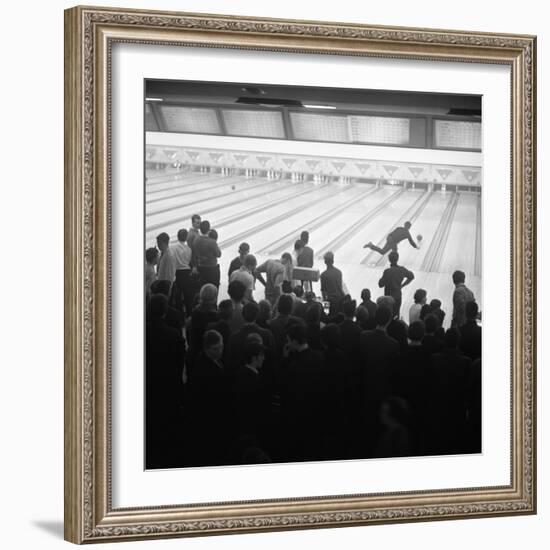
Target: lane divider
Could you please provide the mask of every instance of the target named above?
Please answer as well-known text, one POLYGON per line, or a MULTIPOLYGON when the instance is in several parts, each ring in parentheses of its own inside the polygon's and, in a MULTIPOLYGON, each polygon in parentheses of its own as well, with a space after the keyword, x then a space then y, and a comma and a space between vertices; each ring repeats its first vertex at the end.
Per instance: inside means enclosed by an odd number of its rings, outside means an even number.
POLYGON ((439 266, 441 259, 447 240, 459 199, 459 193, 455 192, 451 196, 432 239, 430 246, 425 256, 422 264, 419 270, 428 272, 437 271, 435 266, 439 266))

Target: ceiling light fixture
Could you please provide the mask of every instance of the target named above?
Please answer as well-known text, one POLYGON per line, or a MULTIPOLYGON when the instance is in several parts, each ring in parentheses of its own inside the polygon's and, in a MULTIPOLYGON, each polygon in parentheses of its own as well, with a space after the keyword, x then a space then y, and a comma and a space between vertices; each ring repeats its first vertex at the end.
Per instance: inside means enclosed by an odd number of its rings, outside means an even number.
POLYGON ((305 108, 314 109, 336 109, 336 107, 331 105, 325 105, 307 104, 303 104, 304 109, 305 108))

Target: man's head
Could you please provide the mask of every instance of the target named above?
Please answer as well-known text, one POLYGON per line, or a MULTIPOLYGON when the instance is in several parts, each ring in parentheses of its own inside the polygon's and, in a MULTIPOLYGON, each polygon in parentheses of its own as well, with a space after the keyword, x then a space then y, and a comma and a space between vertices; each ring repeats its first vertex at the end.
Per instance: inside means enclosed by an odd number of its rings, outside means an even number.
POLYGON ((396 265, 399 259, 399 255, 396 251, 392 251, 388 256, 389 261, 391 265, 396 265))
POLYGON ((246 290, 246 286, 242 282, 238 280, 233 280, 235 281, 230 282, 228 286, 228 293, 232 300, 238 303, 242 301, 244 297, 246 290))
POLYGON ((301 298, 303 297, 304 293, 303 287, 300 285, 296 285, 293 287, 293 291, 296 296, 296 297, 301 298))
POLYGON ((221 335, 218 331, 214 330, 208 330, 204 333, 203 340, 203 349, 205 353, 208 357, 214 361, 217 361, 221 359, 223 355, 223 339, 221 335))
POLYGON ((305 315, 305 321, 308 326, 320 326, 322 314, 323 310, 322 305, 314 301, 307 309, 305 315))
POLYGON ((203 220, 202 222, 201 220, 199 227, 201 234, 207 236, 210 230, 210 222, 207 220, 203 220))
POLYGON ((168 300, 166 296, 162 294, 156 294, 151 296, 147 303, 146 313, 146 317, 148 321, 152 321, 159 320, 165 317, 166 313, 168 309, 168 300))
POLYGON ((157 242, 157 246, 160 251, 163 252, 168 249, 169 245, 170 238, 168 234, 164 232, 163 232, 156 237, 157 242))
POLYGON ((309 232, 307 231, 302 231, 301 236, 300 234, 300 239, 304 245, 304 246, 308 244, 309 240, 309 232))
POLYGON ((423 321, 419 320, 412 322, 408 329, 408 336, 412 343, 417 343, 422 343, 421 342, 425 335, 425 326, 423 321))
POLYGON ((264 320, 266 321, 271 319, 271 311, 272 311, 270 302, 266 300, 261 300, 258 304, 259 309, 258 318, 259 319, 264 320))
POLYGON ((286 331, 288 344, 291 351, 295 351, 304 346, 307 342, 307 331, 305 323, 296 321, 287 325, 286 331))
POLYGON ((146 249, 145 256, 146 262, 151 265, 154 265, 158 263, 159 252, 157 248, 156 247, 153 247, 146 249))
POLYGON ((465 304, 465 314, 467 319, 470 320, 474 320, 477 318, 479 310, 478 305, 475 301, 470 301, 465 304))
POLYGON ((366 288, 361 291, 361 300, 364 302, 369 301, 371 298, 371 293, 370 289, 366 288))
POLYGON ((244 256, 243 263, 244 267, 249 271, 252 272, 256 269, 257 263, 256 257, 252 254, 248 254, 244 256))
POLYGON ((243 306, 242 313, 242 317, 246 323, 251 323, 255 322, 258 316, 259 312, 259 305, 254 302, 248 302, 243 306))
POLYGON ((428 314, 424 319, 425 327, 425 331, 427 335, 434 335, 439 326, 439 322, 436 316, 432 314, 428 314))
POLYGON ((382 305, 378 307, 375 316, 375 322, 377 327, 381 328, 386 329, 390 322, 392 318, 392 311, 386 306, 382 305))
POLYGON ((322 328, 320 332, 320 338, 322 346, 327 349, 341 348, 341 333, 340 329, 338 325, 334 323, 329 323, 322 328))
POLYGON ((417 289, 414 294, 414 303, 416 304, 420 304, 422 305, 426 303, 427 295, 427 294, 426 290, 422 289, 417 289))
POLYGON ((211 229, 208 233, 208 237, 214 240, 215 241, 217 241, 218 238, 218 234, 216 230, 215 229, 211 229))
POLYGON ((292 257, 290 253, 286 252, 282 254, 281 259, 281 263, 286 266, 291 265, 292 265, 292 257))
POLYGON ((197 214, 195 214, 191 217, 192 227, 195 229, 199 229, 201 221, 201 216, 197 214))
POLYGON ((152 295, 161 294, 167 297, 169 297, 172 284, 170 280, 155 280, 151 285, 150 289, 152 295))
POLYGON ((465 274, 463 271, 457 270, 452 274, 452 279, 454 284, 456 285, 465 283, 465 274))
POLYGON ((305 299, 307 303, 311 303, 315 301, 316 297, 315 292, 311 291, 307 291, 305 295, 305 299))
POLYGON ((218 290, 216 286, 210 283, 205 283, 201 288, 199 292, 199 300, 200 304, 205 305, 216 305, 218 294, 218 290))
POLYGON ((377 300, 376 302, 378 307, 385 307, 390 310, 392 316, 392 318, 394 313, 395 307, 395 301, 393 297, 391 296, 380 296, 377 300))
POLYGON ((188 231, 185 229, 180 229, 177 234, 178 241, 182 242, 182 243, 186 242, 188 235, 188 231))
POLYGON ((221 301, 218 306, 220 320, 224 321, 228 321, 232 318, 234 309, 233 303, 231 299, 227 299, 221 301))
POLYGON ((290 315, 293 305, 293 301, 292 297, 288 294, 282 294, 279 298, 277 304, 277 310, 280 315, 290 315))
POLYGON ((296 240, 294 244, 294 249, 298 254, 303 250, 304 246, 304 245, 303 241, 299 240, 296 240))
POLYGON ((265 348, 262 343, 255 341, 247 340, 243 347, 243 356, 244 364, 258 370, 262 367, 265 357, 265 348))
POLYGON ((250 247, 248 243, 244 242, 239 245, 238 252, 242 259, 243 258, 250 253, 250 247))
POLYGON ((284 294, 290 294, 292 291, 292 286, 290 281, 286 280, 285 279, 282 283, 281 289, 284 294))
POLYGON ((324 261, 327 266, 332 266, 334 263, 334 256, 333 252, 329 251, 324 254, 324 261))
POLYGON ((404 228, 408 230, 410 229, 412 225, 410 221, 406 221, 404 224, 404 228))
POLYGON ((342 301, 342 311, 344 315, 347 319, 351 319, 355 316, 356 306, 356 300, 346 299, 342 301))

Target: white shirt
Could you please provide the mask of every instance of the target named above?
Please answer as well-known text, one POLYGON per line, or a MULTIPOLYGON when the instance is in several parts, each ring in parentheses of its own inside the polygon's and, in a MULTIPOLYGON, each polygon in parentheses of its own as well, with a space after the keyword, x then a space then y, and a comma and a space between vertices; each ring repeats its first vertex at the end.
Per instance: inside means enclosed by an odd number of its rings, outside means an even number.
POLYGON ((420 320, 420 315, 422 307, 422 304, 416 304, 416 303, 412 305, 411 306, 409 310, 409 325, 418 320, 420 320))
POLYGON ((180 270, 191 269, 190 264, 192 255, 192 251, 188 244, 185 242, 178 241, 172 248, 175 259, 176 270, 180 270))

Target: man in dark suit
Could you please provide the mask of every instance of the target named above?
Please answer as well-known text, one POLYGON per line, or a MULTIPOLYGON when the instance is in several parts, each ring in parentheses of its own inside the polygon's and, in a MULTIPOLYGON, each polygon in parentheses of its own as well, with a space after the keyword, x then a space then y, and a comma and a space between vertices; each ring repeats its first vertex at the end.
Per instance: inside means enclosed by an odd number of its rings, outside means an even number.
POLYGON ((190 413, 187 425, 192 435, 192 450, 195 456, 195 465, 216 465, 225 464, 228 432, 228 412, 230 408, 228 386, 228 380, 222 360, 223 356, 223 340, 221 334, 213 330, 207 330, 203 336, 203 345, 202 350, 193 364, 193 370, 189 378, 190 413))
POLYGON ((167 324, 165 319, 168 308, 168 298, 163 294, 154 294, 148 301, 146 315, 146 425, 146 468, 178 467, 179 453, 179 442, 176 435, 183 399, 183 382, 182 378, 185 355, 185 342, 181 333, 167 324))
POLYGON ((431 363, 430 356, 422 345, 422 341, 425 335, 424 321, 417 320, 408 327, 408 346, 402 353, 394 378, 393 385, 394 394, 406 400, 410 409, 411 448, 414 453, 420 455, 424 454, 426 449, 428 411, 427 406, 432 400, 431 390, 431 363))
POLYGON ((465 308, 466 322, 459 329, 461 337, 460 346, 461 351, 473 360, 477 359, 481 357, 482 329, 477 323, 478 311, 478 304, 474 301, 466 303, 465 308))
POLYGON ((342 302, 342 311, 345 319, 338 325, 340 329, 342 348, 347 359, 352 365, 354 371, 357 370, 360 359, 359 343, 360 337, 362 331, 360 327, 354 320, 356 308, 356 300, 346 299, 342 302))
POLYGON ((252 437, 257 440, 261 440, 266 434, 266 428, 269 421, 269 414, 271 402, 271 395, 268 383, 262 375, 263 366, 265 358, 265 347, 255 340, 245 339, 242 346, 242 364, 236 369, 231 389, 233 417, 232 422, 232 430, 236 435, 238 439, 245 437, 252 437))
MULTIPOLYGON (((182 311, 175 308, 170 305, 168 307, 164 317, 164 322, 169 326, 181 333, 185 321, 185 317, 182 311)), ((169 305, 170 303, 172 284, 169 280, 156 280, 151 285, 151 295, 163 294, 168 300, 169 305)))
POLYGON ((366 437, 365 450, 368 456, 373 456, 375 446, 380 434, 379 410, 382 402, 391 392, 391 380, 399 355, 399 343, 387 335, 387 328, 392 318, 392 311, 385 306, 379 306, 375 315, 376 328, 372 331, 363 331, 360 336, 360 349, 362 380, 361 386, 364 404, 363 411, 366 437))
POLYGON ((361 291, 361 299, 362 301, 359 305, 356 313, 358 322, 360 322, 361 310, 367 311, 364 317, 363 328, 367 330, 372 330, 376 327, 375 322, 375 314, 377 309, 377 305, 371 299, 371 293, 370 289, 366 288, 361 291))
POLYGON ((342 272, 334 266, 334 254, 330 251, 325 253, 324 258, 327 269, 320 275, 321 285, 321 291, 324 299, 330 303, 329 317, 333 318, 340 310, 341 301, 345 294, 343 288, 342 272))
POLYGON ((228 361, 229 339, 232 333, 230 325, 234 310, 233 300, 227 299, 221 301, 218 306, 219 321, 208 323, 205 330, 215 330, 222 335, 224 349, 222 359, 223 364, 227 367, 228 361))
POLYGON ((425 335, 422 341, 422 345, 425 350, 430 356, 441 351, 444 347, 444 341, 439 338, 436 334, 439 327, 439 320, 434 314, 429 314, 424 318, 425 330, 425 335))
POLYGON ((259 312, 259 307, 257 303, 253 302, 248 302, 243 306, 242 313, 244 324, 237 332, 231 335, 228 342, 228 366, 233 372, 242 367, 243 361, 244 346, 249 334, 255 333, 260 336, 264 347, 264 352, 268 359, 268 362, 272 363, 275 350, 275 343, 273 335, 269 330, 262 328, 255 322, 259 312))
POLYGON ((286 330, 288 324, 298 321, 300 319, 291 315, 294 302, 292 297, 286 293, 280 296, 277 305, 277 316, 271 320, 269 327, 274 337, 275 351, 275 361, 279 362, 282 356, 284 347, 286 343, 286 330))
POLYGON ((401 300, 402 298, 402 288, 409 284, 414 278, 414 274, 409 270, 402 266, 398 265, 399 256, 396 251, 391 251, 388 257, 391 266, 385 270, 378 284, 380 288, 384 288, 384 294, 387 296, 392 296, 395 301, 394 314, 398 319, 400 315, 401 300))
POLYGON ((465 443, 466 427, 467 391, 471 368, 471 360, 460 351, 460 332, 455 328, 450 328, 445 335, 445 347, 442 352, 433 355, 433 402, 434 409, 432 418, 434 426, 433 452, 440 454, 453 454, 463 452, 465 443))
POLYGON ((388 308, 392 313, 392 318, 386 329, 387 335, 397 341, 400 347, 400 351, 404 351, 407 349, 408 341, 407 339, 408 327, 405 322, 397 318, 395 314, 395 299, 391 296, 381 296, 377 298, 377 306, 379 307, 383 306, 388 308))
POLYGON ((309 240, 309 231, 302 231, 300 237, 300 241, 304 244, 303 248, 300 254, 298 265, 305 267, 312 268, 314 261, 314 253, 311 247, 308 246, 309 240))
POLYGON ((283 419, 284 433, 288 434, 287 441, 287 455, 292 460, 309 460, 318 459, 322 452, 324 422, 323 417, 327 386, 323 356, 321 352, 310 348, 307 343, 305 323, 299 320, 287 325, 287 344, 285 348, 281 379, 281 411, 283 419))

